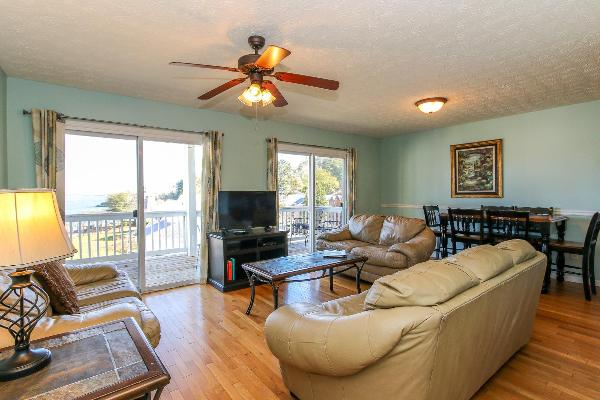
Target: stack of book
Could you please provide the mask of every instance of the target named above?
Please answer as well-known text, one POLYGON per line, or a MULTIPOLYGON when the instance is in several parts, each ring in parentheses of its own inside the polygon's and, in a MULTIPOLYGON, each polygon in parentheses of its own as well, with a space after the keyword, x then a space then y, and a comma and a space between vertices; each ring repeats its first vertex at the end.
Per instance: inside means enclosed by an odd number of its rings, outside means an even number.
POLYGON ((231 258, 227 260, 226 269, 226 277, 228 281, 233 281, 236 279, 235 262, 235 258, 231 258))

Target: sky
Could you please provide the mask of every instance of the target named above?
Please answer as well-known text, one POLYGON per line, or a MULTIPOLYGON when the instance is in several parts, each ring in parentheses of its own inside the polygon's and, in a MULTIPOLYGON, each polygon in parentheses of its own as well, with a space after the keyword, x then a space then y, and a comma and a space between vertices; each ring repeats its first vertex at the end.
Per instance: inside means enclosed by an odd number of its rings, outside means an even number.
MULTIPOLYGON (((79 195, 104 195, 117 192, 137 192, 136 141, 129 139, 98 137, 67 134, 65 144, 65 189, 67 198, 79 195)), ((146 193, 163 193, 170 192, 174 187, 177 181, 187 177, 187 144, 144 141, 144 181, 146 193)), ((199 146, 197 154, 201 153, 199 146)))

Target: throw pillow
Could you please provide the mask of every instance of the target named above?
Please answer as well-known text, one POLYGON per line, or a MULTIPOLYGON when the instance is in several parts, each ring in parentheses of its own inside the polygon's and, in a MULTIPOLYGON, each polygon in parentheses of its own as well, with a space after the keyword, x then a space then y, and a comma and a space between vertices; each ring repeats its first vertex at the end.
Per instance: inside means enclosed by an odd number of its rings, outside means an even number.
POLYGON ((74 314, 80 311, 74 284, 64 266, 62 261, 55 261, 31 267, 35 271, 34 275, 48 295, 50 300, 50 304, 54 312, 58 314, 74 314))

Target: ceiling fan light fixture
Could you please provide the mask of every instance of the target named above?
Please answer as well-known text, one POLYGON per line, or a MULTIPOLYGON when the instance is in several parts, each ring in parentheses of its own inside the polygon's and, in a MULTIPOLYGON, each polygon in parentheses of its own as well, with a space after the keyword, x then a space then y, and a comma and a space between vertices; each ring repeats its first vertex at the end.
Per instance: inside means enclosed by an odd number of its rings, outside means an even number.
POLYGON ((428 98, 417 101, 415 105, 418 109, 424 113, 429 114, 439 111, 445 104, 449 99, 442 97, 434 97, 432 98, 428 98))
POLYGON ((238 95, 238 100, 245 105, 251 107, 253 106, 253 102, 250 101, 246 99, 243 93, 239 96, 238 95))
POLYGON ((270 105, 276 99, 269 90, 265 89, 263 89, 261 95, 261 103, 263 107, 270 105))
POLYGON ((243 97, 248 101, 252 103, 255 103, 261 101, 262 97, 262 91, 261 86, 257 83, 252 83, 242 94, 243 97))

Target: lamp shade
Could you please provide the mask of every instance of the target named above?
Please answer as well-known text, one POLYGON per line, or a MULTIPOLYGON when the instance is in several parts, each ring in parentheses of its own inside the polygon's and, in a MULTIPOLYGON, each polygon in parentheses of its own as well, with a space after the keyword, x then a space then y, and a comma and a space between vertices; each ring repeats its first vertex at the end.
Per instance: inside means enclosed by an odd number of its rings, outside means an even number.
POLYGON ((41 189, 31 190, 0 190, 0 268, 10 268, 31 266, 70 257, 76 252, 66 232, 59 210, 54 191, 41 189))

